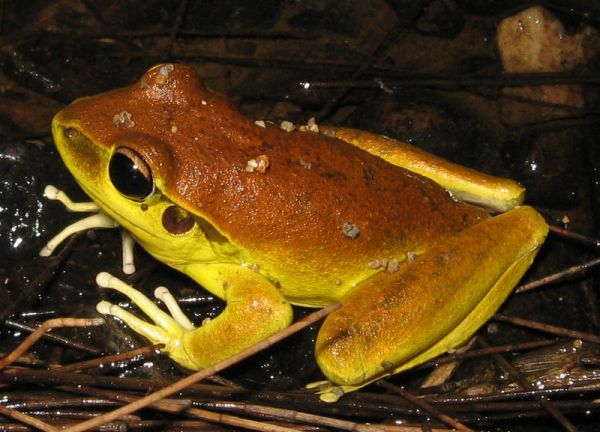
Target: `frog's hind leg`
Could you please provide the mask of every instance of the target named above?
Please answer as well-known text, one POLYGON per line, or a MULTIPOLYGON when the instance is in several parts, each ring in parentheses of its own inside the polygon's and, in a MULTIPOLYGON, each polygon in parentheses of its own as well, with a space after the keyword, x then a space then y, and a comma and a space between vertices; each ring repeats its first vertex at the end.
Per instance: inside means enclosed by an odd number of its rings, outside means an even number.
POLYGON ((329 316, 322 327, 317 340, 316 353, 319 366, 330 381, 342 385, 323 397, 327 400, 334 400, 341 392, 362 386, 382 376, 411 368, 463 343, 487 320, 491 317, 510 293, 529 266, 547 234, 547 225, 539 214, 530 207, 519 207, 509 212, 477 224, 435 246, 396 273, 381 272, 354 288, 342 301, 343 307, 329 316))
POLYGON ((524 196, 524 188, 513 180, 495 177, 458 165, 404 142, 384 136, 355 129, 319 125, 319 131, 334 136, 381 158, 392 164, 429 178, 449 191, 459 199, 494 212, 503 212, 509 210, 522 203, 524 196))

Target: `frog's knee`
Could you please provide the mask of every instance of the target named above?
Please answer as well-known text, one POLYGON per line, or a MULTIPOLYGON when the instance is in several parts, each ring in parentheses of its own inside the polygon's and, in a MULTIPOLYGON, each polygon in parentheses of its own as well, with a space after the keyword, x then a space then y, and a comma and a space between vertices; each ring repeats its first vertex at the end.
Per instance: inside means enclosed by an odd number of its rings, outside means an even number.
POLYGON ((361 385, 378 372, 371 366, 369 366, 369 358, 374 353, 366 353, 360 342, 361 338, 356 323, 343 314, 337 315, 333 314, 326 319, 318 335, 315 348, 317 362, 324 375, 332 382, 339 385, 361 385))

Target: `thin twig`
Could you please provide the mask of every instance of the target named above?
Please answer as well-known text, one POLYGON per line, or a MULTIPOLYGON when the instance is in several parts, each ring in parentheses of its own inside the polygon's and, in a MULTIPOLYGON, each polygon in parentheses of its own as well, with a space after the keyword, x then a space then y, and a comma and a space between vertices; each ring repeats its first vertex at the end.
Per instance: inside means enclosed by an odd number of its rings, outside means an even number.
POLYGON ((494 320, 508 323, 552 334, 559 336, 587 341, 593 343, 600 344, 600 336, 592 334, 555 326, 521 318, 513 317, 498 313, 493 316, 494 320))
MULTIPOLYGON (((345 420, 288 409, 267 406, 254 404, 250 404, 242 403, 244 411, 256 415, 267 416, 285 421, 301 422, 309 424, 334 428, 343 430, 360 432, 381 431, 380 427, 367 424, 363 424, 345 420)), ((231 404, 229 401, 227 404, 231 404)))
POLYGON ((570 267, 564 270, 547 276, 532 282, 521 285, 515 289, 515 293, 523 293, 540 287, 546 285, 559 282, 580 275, 593 268, 600 265, 600 258, 596 258, 596 259, 570 267))
MULTIPOLYGON (((376 48, 365 62, 357 69, 353 73, 351 79, 356 79, 362 76, 365 72, 371 68, 373 64, 377 63, 380 58, 387 50, 399 37, 401 33, 399 30, 400 26, 396 25, 390 31, 386 33, 384 38, 380 42, 376 48)), ((330 116, 333 111, 345 97, 350 92, 351 88, 343 88, 338 92, 331 99, 319 112, 316 116, 318 120, 323 120, 330 116)))
POLYGON ((423 398, 419 398, 399 387, 383 380, 378 382, 378 385, 391 391, 398 394, 413 404, 436 417, 444 423, 460 431, 467 432, 472 432, 473 430, 455 419, 434 407, 423 398))
POLYGON ((126 414, 130 414, 172 394, 184 389, 188 386, 219 372, 244 359, 249 357, 317 321, 340 307, 341 303, 336 303, 309 315, 285 329, 249 348, 230 358, 223 361, 216 365, 197 372, 171 385, 127 405, 98 417, 75 425, 64 430, 66 432, 82 432, 117 419, 126 414))
POLYGON ((7 408, 0 404, 0 414, 9 417, 36 428, 46 432, 55 432, 59 431, 59 429, 51 425, 36 418, 12 409, 7 408))
MULTIPOLYGON (((0 376, 0 384, 23 384, 21 385, 33 384, 53 386, 58 385, 78 385, 99 386, 105 388, 127 390, 148 393, 159 390, 165 384, 159 382, 155 379, 143 379, 124 377, 115 378, 109 375, 92 375, 70 372, 60 372, 56 370, 24 369, 25 368, 7 368, 0 376)), ((214 385, 206 384, 197 384, 186 389, 189 394, 196 395, 216 397, 230 397, 241 392, 241 390, 214 385)))
MULTIPOLYGON (((99 349, 71 340, 60 335, 55 334, 51 333, 45 333, 42 335, 44 339, 60 344, 67 347, 88 353, 92 355, 100 355, 103 353, 99 349)), ((30 333, 33 333, 36 329, 36 328, 23 323, 11 320, 7 320, 3 323, 7 326, 30 333)))
MULTIPOLYGON (((537 399, 541 406, 566 430, 570 432, 576 432, 577 430, 573 424, 559 411, 556 408, 551 401, 543 396, 536 396, 537 399)), ((500 354, 492 354, 493 358, 504 368, 508 371, 511 375, 519 384, 524 389, 532 389, 536 386, 528 380, 507 360, 500 354)), ((485 347, 490 346, 480 337, 479 342, 485 347)))
POLYGON ((535 349, 552 345, 557 343, 558 341, 554 339, 549 340, 544 340, 527 342, 519 344, 511 344, 496 346, 491 346, 487 348, 483 348, 460 353, 447 354, 422 364, 418 368, 424 368, 436 366, 440 364, 484 356, 494 353, 507 352, 512 352, 535 349))
MULTIPOLYGON (((228 401, 223 404, 227 409, 263 417, 269 417, 274 420, 301 422, 322 426, 333 427, 338 429, 361 432, 381 430, 368 425, 293 410, 241 402, 228 401)), ((111 400, 131 402, 140 398, 120 392, 104 391, 87 387, 71 387, 63 386, 64 390, 103 398, 111 400)), ((230 422, 232 416, 226 417, 208 410, 196 408, 186 408, 185 413, 201 419, 216 421, 230 425, 241 425, 242 418, 235 417, 235 424, 230 422)), ((157 409, 168 412, 180 412, 186 407, 180 404, 161 401, 150 405, 157 409)), ((250 424, 245 424, 246 428, 258 430, 261 424, 254 427, 250 424)))
MULTIPOLYGON (((176 401, 172 399, 169 401, 156 401, 150 404, 149 406, 160 411, 177 414, 184 413, 189 416, 210 421, 216 423, 264 432, 291 432, 295 430, 292 429, 258 421, 246 419, 233 415, 217 413, 203 409, 190 407, 190 401, 176 401)), ((107 399, 131 404, 136 403, 143 398, 126 394, 122 392, 113 392, 101 391, 97 389, 64 387, 63 389, 74 392, 79 393, 95 395, 99 395, 107 399)))
POLYGON ((574 242, 587 247, 592 248, 597 250, 600 249, 600 240, 596 239, 577 233, 568 230, 554 225, 549 225, 550 232, 557 236, 574 242))
POLYGON ((169 35, 167 46, 165 50, 164 56, 168 61, 172 56, 172 51, 179 29, 180 29, 183 17, 187 8, 188 0, 180 0, 179 6, 177 10, 174 23, 169 35))
POLYGON ((416 74, 408 75, 389 76, 390 79, 384 82, 372 80, 320 81, 311 81, 309 85, 313 88, 380 88, 382 84, 389 88, 412 87, 425 87, 445 89, 455 89, 477 87, 516 87, 573 84, 600 84, 600 73, 584 73, 580 74, 568 73, 504 73, 506 74, 487 76, 482 75, 474 76, 451 76, 441 77, 437 75, 416 74))
MULTIPOLYGON (((294 29, 290 30, 258 29, 254 30, 236 29, 230 29, 222 28, 217 31, 212 31, 209 29, 180 29, 177 32, 177 38, 184 38, 211 39, 226 39, 273 40, 285 39, 296 40, 317 40, 321 36, 315 32, 294 29)), ((98 33, 93 35, 94 39, 141 38, 162 38, 169 37, 172 31, 152 30, 141 29, 143 30, 118 30, 113 33, 98 33)))
POLYGON ((122 353, 113 355, 105 356, 85 361, 57 367, 52 369, 55 372, 64 372, 77 371, 85 369, 97 367, 106 364, 128 360, 137 356, 141 356, 152 353, 164 347, 164 344, 154 344, 149 346, 143 347, 122 353))
MULTIPOLYGON (((442 363, 436 364, 436 366, 423 381, 421 384, 421 388, 437 386, 441 385, 449 379, 458 367, 460 363, 456 358, 454 361, 449 361, 442 363)), ((467 342, 456 350, 456 354, 461 354, 469 351, 475 343, 477 337, 473 337, 467 342)))
POLYGON ((43 322, 42 324, 8 355, 2 359, 0 359, 0 370, 4 368, 20 358, 33 344, 43 336, 43 334, 53 328, 62 327, 82 327, 95 326, 103 324, 104 320, 100 318, 55 318, 43 322))

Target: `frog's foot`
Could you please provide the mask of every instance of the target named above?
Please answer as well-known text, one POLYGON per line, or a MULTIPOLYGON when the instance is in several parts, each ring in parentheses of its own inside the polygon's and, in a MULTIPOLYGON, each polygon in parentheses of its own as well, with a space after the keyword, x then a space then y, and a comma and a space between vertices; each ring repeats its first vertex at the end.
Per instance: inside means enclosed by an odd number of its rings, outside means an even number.
POLYGON ((317 361, 326 377, 338 386, 321 388, 321 399, 334 401, 340 394, 365 385, 382 377, 414 367, 461 344, 495 313, 532 262, 547 233, 548 228, 541 216, 530 207, 519 207, 509 212, 486 220, 442 241, 396 273, 382 272, 359 284, 342 299, 343 307, 329 316, 321 327, 316 344, 317 361))
MULTIPOLYGON (((115 228, 119 227, 118 223, 107 214, 100 209, 96 203, 92 202, 85 202, 75 203, 62 191, 52 185, 47 185, 44 191, 44 196, 49 199, 59 201, 65 206, 67 210, 74 212, 93 212, 94 214, 79 220, 66 227, 49 241, 39 252, 40 256, 45 257, 50 256, 58 246, 73 234, 95 228, 115 228)), ((130 234, 123 231, 122 237, 123 255, 123 270, 125 274, 130 274, 135 272, 135 267, 133 261, 133 251, 134 241, 130 234)))
POLYGON ((165 287, 158 287, 154 293, 155 297, 163 301, 170 314, 164 312, 145 295, 108 273, 99 273, 96 280, 99 286, 114 289, 125 295, 147 315, 155 324, 147 322, 118 306, 105 301, 98 302, 97 309, 100 313, 118 317, 136 331, 154 343, 164 344, 163 351, 176 362, 189 369, 198 370, 217 363, 255 344, 289 325, 292 315, 290 306, 278 290, 260 275, 248 269, 242 268, 229 269, 226 265, 221 273, 225 278, 225 299, 227 306, 219 316, 196 328, 179 308, 174 298, 165 287))
POLYGON ((323 380, 310 383, 305 386, 306 389, 313 390, 317 395, 318 393, 320 399, 325 402, 332 403, 336 402, 345 394, 356 390, 364 386, 362 385, 339 385, 327 380, 323 380))

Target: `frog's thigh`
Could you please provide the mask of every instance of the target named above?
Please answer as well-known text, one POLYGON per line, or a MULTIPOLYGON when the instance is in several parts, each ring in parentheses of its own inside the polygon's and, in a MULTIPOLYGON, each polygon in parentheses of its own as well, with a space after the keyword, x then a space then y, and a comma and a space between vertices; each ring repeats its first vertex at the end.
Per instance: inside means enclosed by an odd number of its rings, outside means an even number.
POLYGON ((383 375, 410 368, 462 343, 497 310, 529 266, 547 233, 547 226, 539 214, 530 207, 520 207, 509 212, 482 222, 435 246, 396 273, 381 272, 354 288, 342 301, 343 307, 328 317, 319 334, 316 347, 317 360, 327 378, 337 384, 353 386, 367 383, 383 375))
POLYGON ((513 180, 495 177, 450 162, 407 143, 384 136, 355 129, 326 126, 319 126, 321 132, 333 134, 338 138, 373 154, 391 163, 429 178, 451 192, 460 199, 487 209, 500 212, 506 211, 522 203, 524 196, 524 188, 513 180))

